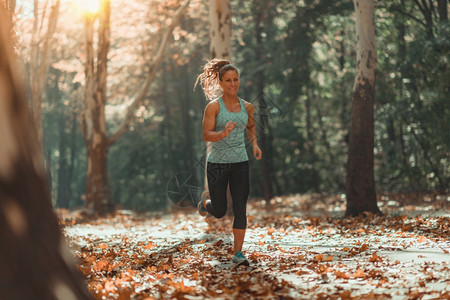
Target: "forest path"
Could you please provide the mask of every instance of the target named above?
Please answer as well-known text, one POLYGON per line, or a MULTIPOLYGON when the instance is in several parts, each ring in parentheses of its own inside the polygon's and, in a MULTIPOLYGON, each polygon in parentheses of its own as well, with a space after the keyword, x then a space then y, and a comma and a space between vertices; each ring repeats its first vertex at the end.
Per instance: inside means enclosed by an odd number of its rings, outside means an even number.
POLYGON ((276 204, 269 212, 256 202, 249 204, 249 224, 243 249, 251 263, 249 267, 237 267, 230 262, 232 254, 231 217, 218 220, 200 217, 192 208, 160 215, 139 215, 126 211, 119 211, 114 217, 68 226, 64 229, 67 239, 82 262, 80 268, 87 277, 90 289, 100 299, 102 295, 109 299, 143 299, 147 298, 203 299, 218 298, 223 299, 248 298, 255 299, 268 298, 307 299, 325 297, 348 299, 352 297, 373 299, 380 298, 402 299, 420 297, 424 299, 448 299, 450 295, 450 219, 448 213, 438 216, 368 216, 364 218, 345 219, 326 217, 300 216, 299 210, 292 210, 296 214, 288 214, 286 208, 276 204))

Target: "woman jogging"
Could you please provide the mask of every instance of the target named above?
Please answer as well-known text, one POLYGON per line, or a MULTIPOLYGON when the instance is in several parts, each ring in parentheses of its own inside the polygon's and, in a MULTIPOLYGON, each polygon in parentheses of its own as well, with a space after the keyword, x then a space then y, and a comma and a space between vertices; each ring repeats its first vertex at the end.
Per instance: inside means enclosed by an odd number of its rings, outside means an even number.
POLYGON ((229 185, 233 206, 234 219, 233 223, 234 249, 233 262, 239 265, 249 265, 249 261, 245 257, 242 250, 247 224, 246 205, 249 194, 249 171, 248 156, 246 151, 244 135, 246 130, 253 151, 254 157, 258 160, 262 158, 262 152, 257 143, 257 137, 254 116, 254 106, 238 97, 239 81, 238 69, 227 60, 213 59, 204 66, 204 72, 198 76, 196 84, 200 83, 209 102, 205 109, 203 120, 203 137, 206 142, 212 142, 212 148, 207 160, 207 171, 208 191, 203 192, 201 199, 197 206, 199 212, 203 217, 208 213, 217 218, 221 218, 225 215, 227 208, 227 186, 229 185))

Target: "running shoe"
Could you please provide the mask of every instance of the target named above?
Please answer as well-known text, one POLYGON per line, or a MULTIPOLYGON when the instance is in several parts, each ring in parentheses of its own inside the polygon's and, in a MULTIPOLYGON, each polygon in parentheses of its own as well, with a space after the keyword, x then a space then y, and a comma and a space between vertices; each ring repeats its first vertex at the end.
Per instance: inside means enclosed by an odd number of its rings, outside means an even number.
POLYGON ((206 209, 203 205, 203 202, 208 199, 209 199, 209 193, 208 191, 204 191, 201 195, 201 198, 197 205, 197 209, 200 215, 204 217, 204 215, 205 217, 208 213, 206 209))
POLYGON ((248 266, 249 266, 249 262, 241 251, 237 251, 237 253, 232 257, 232 261, 237 264, 237 266, 243 265, 248 266))

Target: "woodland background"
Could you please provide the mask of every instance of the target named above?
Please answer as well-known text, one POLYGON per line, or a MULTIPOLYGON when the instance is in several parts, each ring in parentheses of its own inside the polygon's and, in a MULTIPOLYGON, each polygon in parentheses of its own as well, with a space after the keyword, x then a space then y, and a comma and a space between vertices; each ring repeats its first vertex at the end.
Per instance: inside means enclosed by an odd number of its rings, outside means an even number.
POLYGON ((3 299, 208 299, 220 297, 224 299, 448 299, 450 294, 449 185, 449 43, 448 0, 329 1, 323 0, 286 1, 190 0, 132 1, 0 0, 0 295, 3 299), (201 137, 201 120, 206 101, 201 91, 192 89, 197 74, 208 59, 217 56, 230 58, 241 70, 241 96, 256 105, 260 145, 265 153, 262 162, 251 161, 252 198, 265 200, 248 202, 248 232, 244 250, 251 263, 249 267, 232 265, 231 215, 219 220, 201 217, 192 206, 202 190, 206 146, 201 137), (375 165, 375 181, 378 193, 375 198, 372 161, 375 165), (375 131, 371 120, 375 107, 375 131), (173 203, 191 208, 176 209, 173 203))
MULTIPOLYGON (((240 97, 255 104, 263 98, 267 106, 257 108, 259 136, 264 135, 266 168, 251 159, 251 197, 270 199, 275 196, 302 193, 340 194, 344 192, 351 105, 351 96, 356 64, 354 10, 352 1, 231 0, 232 46, 231 60, 241 71, 240 97)), ((375 3, 375 28, 378 63, 375 98, 375 171, 376 189, 381 192, 448 192, 450 176, 449 170, 450 120, 449 83, 450 25, 447 17, 448 1, 404 0, 384 0, 375 3)), ((110 147, 108 154, 109 183, 113 202, 120 208, 138 210, 164 210, 170 206, 170 185, 177 176, 194 175, 200 190, 202 186, 206 144, 202 141, 201 122, 206 100, 200 88, 192 91, 196 77, 209 57, 208 1, 191 1, 190 6, 169 37, 167 48, 146 94, 134 112, 129 130, 110 147)), ((54 207, 74 209, 83 206, 86 190, 86 149, 80 127, 85 79, 85 32, 82 15, 70 1, 24 1, 16 2, 13 17, 16 52, 22 63, 29 92, 33 95, 33 79, 40 64, 48 64, 48 74, 42 77, 42 119, 44 151, 54 207), (56 23, 51 33, 51 10, 56 4, 60 5, 56 23)), ((169 16, 179 5, 178 1, 129 1, 111 0, 110 39, 108 66, 106 120, 109 135, 118 129, 134 96, 141 88, 155 56, 169 16)))

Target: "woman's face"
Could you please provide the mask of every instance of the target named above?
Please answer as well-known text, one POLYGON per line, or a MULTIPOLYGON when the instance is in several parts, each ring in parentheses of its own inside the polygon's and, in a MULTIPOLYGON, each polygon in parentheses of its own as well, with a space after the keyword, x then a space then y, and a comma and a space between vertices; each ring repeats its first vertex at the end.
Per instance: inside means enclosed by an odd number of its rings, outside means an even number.
POLYGON ((234 70, 227 70, 222 77, 222 80, 219 80, 219 83, 223 90, 224 94, 224 95, 231 96, 236 96, 239 88, 239 77, 238 73, 234 70))

